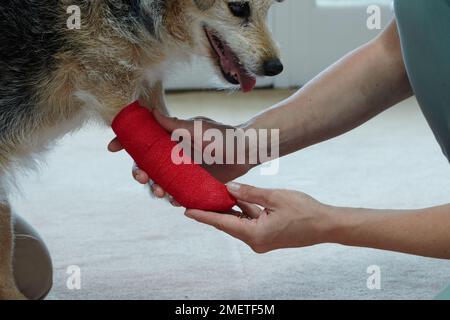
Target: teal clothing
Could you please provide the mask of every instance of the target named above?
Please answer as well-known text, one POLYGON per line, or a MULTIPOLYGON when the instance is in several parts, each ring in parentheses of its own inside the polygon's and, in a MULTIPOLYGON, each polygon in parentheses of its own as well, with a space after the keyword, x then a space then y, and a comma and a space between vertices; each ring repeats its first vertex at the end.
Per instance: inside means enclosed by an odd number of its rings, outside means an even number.
POLYGON ((449 286, 446 290, 436 297, 436 300, 443 300, 450 301, 450 288, 449 286))
MULTIPOLYGON (((424 114, 438 141, 446 157, 450 160, 450 0, 395 0, 395 9, 397 21, 405 63, 409 78, 416 96, 424 114)), ((450 300, 450 287, 435 298, 439 300, 450 300)))
POLYGON ((395 0, 395 10, 405 63, 412 87, 424 114, 438 141, 445 155, 450 161, 450 0, 395 0))

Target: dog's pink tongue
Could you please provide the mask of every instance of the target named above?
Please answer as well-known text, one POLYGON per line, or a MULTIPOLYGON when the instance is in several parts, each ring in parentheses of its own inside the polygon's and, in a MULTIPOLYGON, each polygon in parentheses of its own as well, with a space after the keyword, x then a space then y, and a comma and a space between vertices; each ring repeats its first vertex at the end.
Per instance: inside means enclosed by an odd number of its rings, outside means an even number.
POLYGON ((256 78, 252 76, 246 71, 244 67, 237 62, 230 48, 225 47, 225 51, 223 56, 221 58, 221 62, 223 67, 226 72, 237 75, 237 77, 243 92, 250 92, 255 88, 256 84, 256 78))
POLYGON ((241 88, 242 91, 246 93, 251 91, 255 88, 256 84, 256 79, 248 74, 245 70, 240 69, 238 73, 239 80, 241 88))

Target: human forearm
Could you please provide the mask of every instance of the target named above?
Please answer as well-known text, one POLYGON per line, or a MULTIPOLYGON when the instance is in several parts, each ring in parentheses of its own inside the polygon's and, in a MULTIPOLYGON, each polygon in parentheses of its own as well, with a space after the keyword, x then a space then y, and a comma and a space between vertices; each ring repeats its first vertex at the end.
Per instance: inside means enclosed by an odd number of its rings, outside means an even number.
POLYGON ((227 185, 231 194, 236 197, 246 219, 236 215, 227 215, 188 209, 187 216, 205 224, 211 225, 245 242, 254 250, 259 253, 263 253, 284 248, 298 248, 326 243, 334 243, 351 246, 379 249, 444 259, 450 259, 450 205, 426 209, 405 211, 395 210, 378 210, 343 208, 326 205, 303 193, 286 190, 263 189, 235 183, 227 185))
POLYGON ((340 208, 328 208, 328 221, 327 225, 330 229, 324 234, 326 242, 340 243, 344 245, 373 248, 444 259, 450 259, 450 205, 419 210, 402 211, 388 210, 375 210, 340 208))
POLYGON ((412 95, 412 91, 406 73, 395 23, 392 23, 380 37, 350 54, 325 71, 290 98, 256 117, 246 124, 247 127, 260 128, 273 128, 280 129, 280 155, 282 156, 342 134, 360 125, 390 107, 412 95))

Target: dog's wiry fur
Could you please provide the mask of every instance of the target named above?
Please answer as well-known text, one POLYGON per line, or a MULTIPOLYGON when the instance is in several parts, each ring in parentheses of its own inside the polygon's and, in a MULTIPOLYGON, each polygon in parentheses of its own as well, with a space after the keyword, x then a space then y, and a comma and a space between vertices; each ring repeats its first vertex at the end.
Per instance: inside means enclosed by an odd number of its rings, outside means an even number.
POLYGON ((279 55, 266 24, 267 11, 274 0, 244 0, 252 6, 252 16, 244 23, 231 14, 228 6, 229 0, 9 0, 1 0, 0 5, 0 221, 0 299, 23 297, 15 287, 11 270, 12 246, 11 210, 7 200, 5 177, 15 165, 25 163, 47 147, 48 143, 82 125, 85 120, 94 117, 108 125, 121 108, 139 98, 150 107, 165 109, 162 81, 167 70, 176 62, 188 60, 191 55, 209 56, 215 62, 203 28, 207 24, 222 36, 248 71, 255 75, 262 75, 261 67, 264 60, 279 55), (77 5, 81 10, 81 30, 70 30, 66 25, 68 17, 66 10, 69 5, 77 5))

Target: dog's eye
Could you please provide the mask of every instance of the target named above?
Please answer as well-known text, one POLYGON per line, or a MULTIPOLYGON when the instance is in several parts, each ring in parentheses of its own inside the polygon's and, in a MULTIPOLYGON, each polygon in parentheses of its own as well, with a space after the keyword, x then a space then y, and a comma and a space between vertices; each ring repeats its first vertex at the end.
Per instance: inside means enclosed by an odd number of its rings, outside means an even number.
POLYGON ((249 18, 251 13, 250 10, 250 6, 248 2, 230 2, 228 5, 231 12, 234 16, 241 18, 249 18))

